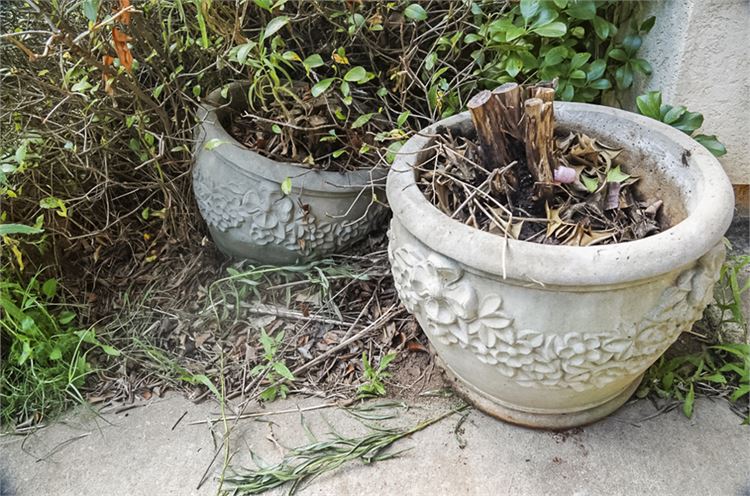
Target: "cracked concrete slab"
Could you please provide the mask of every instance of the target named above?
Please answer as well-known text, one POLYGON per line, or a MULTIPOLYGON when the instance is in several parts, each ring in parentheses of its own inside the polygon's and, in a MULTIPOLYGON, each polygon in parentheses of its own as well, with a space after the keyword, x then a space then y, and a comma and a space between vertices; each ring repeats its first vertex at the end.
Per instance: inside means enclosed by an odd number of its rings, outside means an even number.
MULTIPOLYGON (((454 415, 398 442, 392 449, 407 450, 397 458, 368 465, 356 461, 316 479, 299 492, 304 495, 390 494, 417 495, 541 495, 545 494, 690 495, 695 494, 750 495, 750 431, 724 402, 699 398, 693 419, 686 419, 677 409, 660 415, 649 401, 632 401, 609 418, 590 426, 559 433, 531 430, 506 424, 472 410, 455 433, 460 415, 454 415)), ((223 454, 211 465, 224 429, 218 423, 212 431, 204 424, 190 424, 216 416, 218 405, 210 403, 196 405, 176 394, 118 414, 97 414, 81 409, 27 438, 4 436, 0 442, 4 485, 1 494, 23 495, 216 495, 223 454), (207 482, 197 489, 204 472, 208 474, 207 482)), ((231 435, 230 448, 235 464, 251 466, 250 449, 270 464, 279 461, 285 449, 309 443, 301 418, 320 439, 333 429, 344 435, 363 435, 368 428, 342 409, 329 408, 299 413, 288 413, 241 420, 231 435)), ((411 405, 409 409, 395 408, 396 416, 385 425, 407 427, 451 409, 456 399, 424 399, 411 405)), ((265 407, 267 412, 302 409, 326 402, 317 398, 280 400, 265 407)), ((283 487, 267 494, 284 494, 283 487)))

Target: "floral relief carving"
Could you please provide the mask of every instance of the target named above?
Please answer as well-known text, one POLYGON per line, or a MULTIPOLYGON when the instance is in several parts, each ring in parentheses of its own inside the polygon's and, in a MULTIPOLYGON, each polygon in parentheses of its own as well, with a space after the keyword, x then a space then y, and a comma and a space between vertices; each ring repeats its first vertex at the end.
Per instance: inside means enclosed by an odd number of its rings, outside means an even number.
POLYGON ((279 246, 304 256, 315 252, 326 253, 347 245, 369 232, 375 224, 381 221, 385 213, 381 207, 372 205, 364 216, 353 221, 347 219, 324 221, 297 205, 291 196, 284 195, 278 184, 268 181, 261 181, 243 188, 240 183, 225 183, 219 186, 208 180, 197 168, 194 172, 194 191, 201 214, 209 225, 220 231, 240 230, 253 244, 279 246))
POLYGON ((519 329, 503 305, 501 295, 493 294, 479 296, 457 262, 417 246, 402 244, 396 249, 392 241, 389 245, 389 256, 398 294, 408 311, 420 317, 420 322, 430 337, 447 346, 456 346, 471 351, 478 360, 493 367, 503 375, 523 386, 542 386, 581 390, 603 386, 627 374, 637 373, 645 368, 676 339, 679 334, 700 317, 701 313, 711 296, 711 289, 716 281, 724 253, 716 248, 704 256, 692 267, 682 272, 673 286, 666 288, 655 307, 635 326, 613 332, 546 334, 536 330, 519 329))

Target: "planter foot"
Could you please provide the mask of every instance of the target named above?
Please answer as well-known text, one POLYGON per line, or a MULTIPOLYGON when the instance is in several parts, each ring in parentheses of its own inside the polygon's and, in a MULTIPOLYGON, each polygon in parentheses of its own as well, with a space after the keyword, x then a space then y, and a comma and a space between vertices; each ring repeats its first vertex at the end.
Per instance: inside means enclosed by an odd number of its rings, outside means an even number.
POLYGON ((493 417, 519 426, 538 429, 563 430, 593 423, 612 413, 625 403, 636 390, 641 381, 642 375, 621 392, 604 403, 588 409, 571 413, 549 414, 529 412, 508 407, 494 402, 484 394, 467 385, 458 377, 441 360, 437 360, 455 392, 466 401, 483 412, 493 417))

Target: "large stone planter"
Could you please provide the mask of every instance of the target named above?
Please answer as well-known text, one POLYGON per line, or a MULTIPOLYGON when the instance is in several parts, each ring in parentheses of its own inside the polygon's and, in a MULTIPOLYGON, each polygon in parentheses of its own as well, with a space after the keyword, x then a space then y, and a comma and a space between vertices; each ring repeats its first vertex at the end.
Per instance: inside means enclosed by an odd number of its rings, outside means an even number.
POLYGON ((383 220, 385 209, 373 202, 373 193, 378 194, 385 177, 385 169, 373 169, 342 173, 312 170, 300 164, 274 161, 243 146, 226 131, 232 109, 247 110, 245 84, 236 83, 231 85, 225 100, 218 90, 209 95, 201 109, 193 173, 194 192, 201 213, 208 225, 212 238, 221 251, 233 256, 270 264, 293 264, 318 259, 341 250, 367 235, 374 226, 383 220), (286 178, 291 178, 292 192, 286 196, 280 187, 286 178))
MULTIPOLYGON (((387 195, 393 212, 389 251, 395 283, 402 302, 416 317, 460 393, 481 410, 512 423, 545 428, 566 428, 595 421, 622 406, 638 385, 643 373, 700 315, 709 301, 725 253, 721 239, 732 218, 733 196, 730 184, 716 158, 685 134, 642 116, 601 106, 555 102, 557 127, 579 130, 622 148, 631 171, 642 175, 641 189, 651 198, 663 198, 671 228, 655 236, 622 244, 587 247, 552 246, 513 240, 476 230, 445 215, 427 201, 416 185, 412 167, 427 159, 435 125, 407 141, 388 176, 387 195)), ((465 113, 437 123, 445 127, 471 129, 471 118, 465 113)))

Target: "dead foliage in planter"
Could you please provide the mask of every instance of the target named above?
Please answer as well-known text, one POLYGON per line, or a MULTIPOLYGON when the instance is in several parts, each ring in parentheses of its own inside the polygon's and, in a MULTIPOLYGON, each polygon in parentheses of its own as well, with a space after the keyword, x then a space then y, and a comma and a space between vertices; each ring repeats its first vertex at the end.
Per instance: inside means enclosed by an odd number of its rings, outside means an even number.
POLYGON ((310 85, 298 82, 293 89, 297 95, 285 103, 281 101, 270 103, 271 108, 260 115, 252 109, 234 114, 228 130, 232 136, 247 147, 273 160, 296 163, 317 169, 342 171, 377 167, 381 162, 382 155, 367 152, 381 147, 375 140, 376 133, 384 132, 392 127, 389 122, 371 112, 366 107, 360 108, 360 101, 350 104, 356 114, 369 115, 366 122, 356 126, 339 120, 343 106, 340 95, 325 94, 315 97, 310 93, 310 85))
POLYGON ((475 125, 475 131, 464 135, 458 130, 439 128, 433 146, 435 154, 418 168, 418 183, 425 196, 444 213, 472 227, 510 238, 547 244, 578 246, 617 243, 644 238, 663 230, 660 220, 661 200, 641 198, 637 186, 639 177, 627 173, 629 165, 621 160, 622 150, 582 133, 558 131, 555 135, 551 95, 547 99, 529 98, 522 103, 519 94, 548 89, 542 86, 525 89, 510 83, 492 92, 481 92, 469 105, 475 125), (499 98, 508 87, 516 92, 516 100, 508 104, 499 98))

